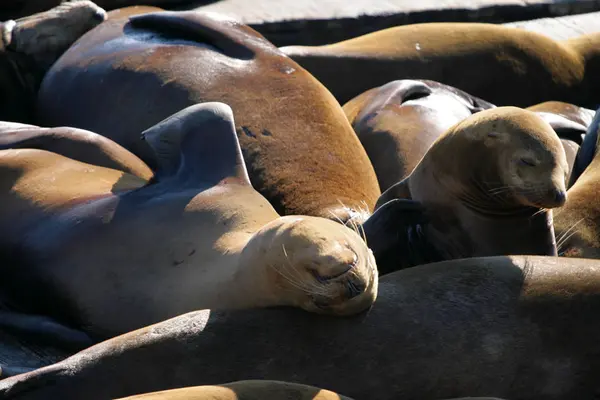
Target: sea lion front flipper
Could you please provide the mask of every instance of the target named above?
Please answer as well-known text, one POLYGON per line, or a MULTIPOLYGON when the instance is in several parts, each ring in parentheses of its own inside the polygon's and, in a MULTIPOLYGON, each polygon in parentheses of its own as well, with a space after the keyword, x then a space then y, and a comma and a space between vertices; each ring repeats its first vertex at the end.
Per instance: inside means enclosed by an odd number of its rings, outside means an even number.
POLYGON ((587 130, 582 142, 574 163, 569 184, 570 188, 582 174, 587 167, 593 160, 596 154, 598 141, 598 131, 600 128, 600 108, 596 113, 592 121, 587 130))
POLYGON ((425 241, 423 227, 428 221, 423 205, 416 201, 401 199, 394 199, 380 206, 374 213, 362 226, 368 246, 374 253, 380 275, 390 273, 401 269, 428 262, 431 255, 435 252, 433 248, 424 252, 420 248, 425 241), (417 241, 422 243, 418 245, 417 241))
POLYGON ((227 178, 233 178, 238 183, 251 185, 242 154, 235 128, 233 113, 230 107, 224 103, 214 102, 208 102, 191 106, 169 117, 143 132, 142 136, 155 152, 158 164, 154 179, 158 182, 173 178, 184 179, 188 182, 201 183, 212 186, 227 178))
POLYGON ((35 339, 36 343, 44 343, 71 351, 80 351, 97 343, 82 331, 70 328, 46 316, 25 314, 11 311, 0 311, 0 328, 4 330, 18 335, 22 338, 30 337, 35 339))
POLYGON ((251 45, 258 46, 264 51, 264 43, 256 37, 256 34, 250 35, 244 30, 244 26, 237 21, 218 14, 194 11, 178 12, 165 11, 138 15, 130 17, 130 24, 132 28, 144 29, 166 33, 170 36, 210 44, 228 56, 241 59, 250 59, 255 56, 255 52, 251 45))
POLYGON ((378 199, 375 206, 375 210, 382 206, 386 203, 394 199, 401 199, 412 200, 412 196, 410 191, 409 182, 409 176, 407 178, 395 184, 387 189, 378 199))

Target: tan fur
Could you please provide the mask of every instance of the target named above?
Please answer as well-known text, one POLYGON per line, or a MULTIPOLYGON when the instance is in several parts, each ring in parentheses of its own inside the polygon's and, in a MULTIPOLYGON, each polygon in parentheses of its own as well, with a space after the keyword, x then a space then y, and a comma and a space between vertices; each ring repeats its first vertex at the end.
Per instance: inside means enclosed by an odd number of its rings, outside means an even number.
POLYGON ((543 35, 515 28, 479 23, 423 23, 390 28, 334 44, 322 46, 290 46, 281 49, 310 72, 330 90, 342 104, 365 91, 396 79, 429 79, 453 86, 498 105, 515 105, 524 107, 550 100, 560 100, 579 105, 592 107, 597 101, 597 94, 600 90, 600 81, 595 73, 598 69, 600 34, 595 34, 564 42, 555 41, 543 35))
POLYGON ((579 147, 594 116, 594 111, 571 104, 555 101, 549 101, 526 108, 527 110, 535 112, 547 122, 551 125, 561 139, 569 167, 569 175, 567 181, 569 183, 572 170, 579 147))
POLYGON ((284 305, 299 307, 309 311, 333 315, 355 314, 371 306, 377 295, 377 270, 373 256, 360 235, 340 224, 323 218, 300 216, 281 217, 250 185, 237 142, 231 110, 225 104, 209 103, 184 110, 143 133, 160 157, 161 172, 148 184, 126 173, 92 166, 39 150, 0 150, 0 174, 4 187, 2 232, 12 233, 0 239, 0 244, 17 255, 3 270, 5 293, 9 293, 20 308, 66 321, 96 336, 107 337, 141 327, 185 312, 204 308, 227 309, 284 305), (35 295, 17 290, 21 278, 36 287, 35 295), (15 227, 20 227, 20 234, 14 237, 15 227), (62 299, 61 307, 55 306, 56 299, 62 299), (211 149, 204 147, 203 142, 211 142, 211 149))
POLYGON ((474 113, 495 106, 454 88, 431 81, 398 80, 368 91, 346 103, 343 108, 349 120, 362 143, 374 167, 382 192, 407 177, 412 171, 438 136, 442 134, 453 125, 474 113))
POLYGON ((216 15, 196 12, 146 14, 125 19, 111 19, 84 36, 73 50, 67 52, 46 76, 38 99, 39 121, 49 126, 64 125, 87 129, 112 139, 137 155, 153 167, 152 154, 137 134, 171 114, 190 105, 207 101, 219 101, 229 104, 235 112, 238 136, 253 186, 283 215, 310 215, 344 221, 354 218, 359 222, 367 218, 380 192, 374 170, 363 148, 335 99, 316 79, 249 27, 216 15), (163 41, 152 40, 145 32, 161 32, 172 32, 171 39, 163 41), (173 42, 183 30, 186 43, 173 42), (104 46, 108 40, 112 47, 104 46))
POLYGON ((208 386, 190 387, 159 392, 128 397, 121 400, 239 400, 343 400, 353 400, 349 398, 324 389, 319 389, 311 386, 275 381, 242 381, 234 382, 217 386, 208 386))
POLYGON ((534 113, 513 107, 501 107, 480 112, 455 125, 436 140, 430 149, 407 179, 389 189, 378 199, 378 206, 396 197, 408 197, 423 204, 432 220, 426 229, 429 240, 437 244, 445 258, 452 258, 508 254, 554 254, 555 250, 551 218, 544 210, 563 205, 566 197, 565 179, 568 169, 566 158, 559 138, 549 125, 534 113))

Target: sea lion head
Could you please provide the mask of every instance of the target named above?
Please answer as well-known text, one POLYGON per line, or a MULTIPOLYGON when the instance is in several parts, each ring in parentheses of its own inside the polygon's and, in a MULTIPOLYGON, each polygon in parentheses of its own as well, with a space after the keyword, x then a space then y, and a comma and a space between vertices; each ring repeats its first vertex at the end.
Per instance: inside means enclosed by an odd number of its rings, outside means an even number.
POLYGON ((2 38, 6 49, 29 57, 40 69, 47 71, 56 60, 77 40, 85 33, 101 23, 106 19, 106 12, 91 1, 76 1, 64 2, 48 11, 42 12, 13 21, 6 22, 3 27, 2 38))
POLYGON ((378 274, 374 256, 362 238, 354 231, 334 221, 319 217, 299 216, 284 216, 273 221, 254 234, 244 249, 242 254, 243 262, 260 262, 267 265, 268 272, 268 290, 286 305, 299 307, 311 312, 338 315, 351 315, 369 308, 375 300, 377 292, 378 274))
POLYGON ((453 135, 462 135, 475 146, 468 146, 471 160, 477 160, 477 165, 473 165, 470 169, 479 169, 479 176, 476 180, 489 195, 500 203, 508 205, 526 206, 538 208, 552 208, 562 206, 566 200, 566 181, 569 170, 565 153, 559 138, 549 124, 533 112, 513 107, 500 107, 495 109, 480 112, 455 126, 453 130, 453 135))

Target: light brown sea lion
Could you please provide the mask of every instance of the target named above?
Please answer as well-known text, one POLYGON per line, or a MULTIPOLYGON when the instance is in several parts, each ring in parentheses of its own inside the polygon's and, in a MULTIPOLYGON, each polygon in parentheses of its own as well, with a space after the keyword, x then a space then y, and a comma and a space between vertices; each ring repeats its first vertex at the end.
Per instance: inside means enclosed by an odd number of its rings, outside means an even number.
POLYGON ((559 253, 563 256, 593 258, 600 258, 600 207, 597 202, 600 191, 600 157, 597 150, 598 146, 598 131, 600 123, 600 113, 597 112, 589 128, 576 160, 573 174, 580 173, 571 177, 572 184, 568 192, 568 199, 565 205, 556 211, 554 222, 557 237, 559 253))
POLYGON ((407 177, 424 155, 434 141, 450 127, 477 112, 494 107, 494 105, 449 86, 432 81, 420 80, 398 80, 370 90, 358 96, 342 107, 365 149, 374 167, 381 190, 385 191, 391 186, 407 177))
POLYGON ((221 103, 207 103, 188 107, 145 131, 144 136, 157 154, 158 170, 150 184, 130 190, 121 190, 125 178, 140 180, 122 172, 92 166, 39 150, 0 150, 0 174, 3 186, 2 210, 11 220, 11 237, 0 237, 3 276, 0 289, 13 309, 52 316, 63 322, 82 329, 94 337, 104 338, 166 319, 185 312, 209 307, 219 309, 287 305, 315 312, 342 315, 354 314, 371 306, 377 293, 377 272, 373 255, 359 234, 329 219, 303 216, 280 216, 250 185, 237 139, 231 108, 221 103), (23 226, 24 234, 14 236, 14 226, 23 226), (20 290, 26 284, 29 291, 20 290))
POLYGON ((53 63, 83 34, 102 22, 106 16, 105 11, 90 1, 77 1, 64 3, 48 11, 14 20, 6 21, 0 24, 0 120, 29 122, 32 118, 36 94, 44 75, 53 63))
POLYGON ((338 103, 318 81, 251 28, 215 14, 190 11, 152 13, 121 19, 110 19, 81 38, 53 67, 45 77, 38 100, 40 123, 45 126, 64 125, 87 129, 113 139, 154 167, 157 163, 148 145, 139 138, 139 132, 187 106, 206 101, 221 101, 231 106, 236 116, 237 131, 252 184, 282 215, 299 214, 325 217, 344 222, 352 218, 359 222, 367 217, 380 193, 373 167, 338 103))
MULTIPOLYGON (((442 260, 457 258, 512 254, 557 255, 550 208, 562 206, 566 198, 565 178, 568 170, 565 154, 558 136, 545 121, 532 112, 513 107, 500 107, 479 112, 455 125, 438 138, 408 178, 389 188, 378 200, 378 208, 393 199, 407 199, 421 203, 428 220, 415 240, 422 238, 434 246, 442 260)), ((380 272, 390 272, 389 268, 401 266, 398 260, 382 261, 378 253, 385 251, 403 252, 407 245, 388 243, 391 248, 380 248, 381 236, 395 237, 392 233, 383 231, 373 235, 369 226, 365 225, 368 240, 375 254, 380 272)))
POLYGON ((120 399, 123 400, 236 400, 353 400, 348 397, 326 390, 310 386, 294 383, 276 381, 258 380, 247 380, 218 385, 202 386, 190 387, 137 395, 120 399))
POLYGON ((435 400, 463 396, 496 396, 501 398, 527 400, 593 399, 599 390, 600 346, 596 334, 600 329, 600 261, 559 257, 514 256, 455 260, 407 269, 381 278, 377 303, 366 313, 350 318, 332 318, 290 309, 246 310, 235 312, 199 311, 132 332, 97 345, 55 365, 0 382, 0 397, 13 400, 62 399, 104 399, 173 388, 247 379, 262 379, 305 382, 358 399, 398 400, 403 399, 435 400))
POLYGON ((571 104, 554 101, 549 101, 526 108, 536 113, 550 124, 561 140, 567 157, 567 162, 569 166, 569 176, 566 182, 570 182, 571 173, 579 148, 582 143, 587 130, 594 116, 594 111, 571 104))
POLYGON ((11 149, 24 148, 45 150, 59 154, 85 163, 126 172, 148 181, 153 174, 149 167, 136 156, 111 140, 91 132, 75 128, 66 127, 52 128, 44 128, 30 125, 0 121, 0 149, 11 149))
POLYGON ((367 90, 397 79, 427 79, 453 86, 498 105, 514 105, 524 107, 550 100, 559 100, 592 108, 598 101, 597 94, 600 89, 600 80, 595 72, 600 66, 600 34, 593 34, 562 42, 556 41, 540 34, 520 29, 491 24, 475 23, 423 23, 390 28, 333 44, 321 46, 294 46, 284 47, 280 49, 309 71, 331 91, 341 104, 367 90))

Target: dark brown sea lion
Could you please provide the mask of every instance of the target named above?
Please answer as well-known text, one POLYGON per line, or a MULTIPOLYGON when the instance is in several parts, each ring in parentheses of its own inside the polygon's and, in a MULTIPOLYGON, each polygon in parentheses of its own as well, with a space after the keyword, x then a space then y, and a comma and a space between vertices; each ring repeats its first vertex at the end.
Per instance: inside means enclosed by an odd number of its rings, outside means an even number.
POLYGON ((56 153, 75 160, 94 165, 126 172, 139 177, 145 180, 149 180, 153 174, 149 167, 133 154, 111 140, 91 132, 71 127, 45 128, 24 124, 5 122, 0 122, 0 150, 24 148, 45 150, 56 153))
POLYGON ((333 315, 351 315, 371 306, 377 294, 377 272, 374 257, 360 236, 345 226, 324 218, 301 216, 281 217, 250 185, 238 142, 231 109, 223 103, 206 103, 189 107, 143 132, 144 136, 157 154, 158 169, 150 184, 123 172, 84 164, 46 151, 24 149, 0 151, 0 172, 2 212, 0 216, 0 251, 3 278, 0 284, 0 292, 8 298, 4 301, 18 311, 47 315, 85 331, 94 337, 104 338, 129 331, 182 313, 204 308, 223 309, 286 305, 333 315))
POLYGON ((473 23, 425 23, 394 27, 330 45, 318 46, 294 46, 284 47, 280 49, 309 71, 331 91, 341 104, 367 90, 397 79, 427 79, 453 86, 498 105, 514 105, 524 107, 550 100, 558 100, 593 108, 598 102, 597 94, 600 90, 600 80, 596 72, 600 66, 600 34, 594 34, 563 42, 558 42, 540 34, 520 29, 491 24, 473 23))
POLYGON ((237 131, 252 184, 282 215, 297 214, 319 216, 344 222, 354 217, 359 222, 366 218, 380 193, 373 167, 338 103, 318 81, 251 28, 218 15, 191 11, 151 13, 122 19, 110 19, 81 38, 51 69, 44 80, 38 102, 40 123, 45 126, 72 126, 96 132, 112 139, 140 157, 152 167, 157 165, 149 146, 139 138, 139 132, 187 106, 206 101, 220 101, 230 105, 236 114, 237 131))
POLYGON ((491 104, 452 87, 431 81, 421 80, 401 80, 388 83, 380 87, 369 90, 345 104, 343 108, 349 120, 365 149, 374 167, 381 190, 385 191, 391 186, 407 177, 418 163, 434 141, 450 127, 477 112, 485 109, 494 108, 491 104))
POLYGON ((310 386, 300 384, 276 381, 258 380, 232 382, 227 384, 204 386, 189 387, 132 396, 120 400, 236 400, 353 400, 348 397, 326 390, 310 386))
POLYGON ((600 261, 594 260, 531 256, 514 256, 454 260, 399 271, 381 278, 377 302, 367 313, 350 318, 332 318, 290 309, 267 309, 232 312, 199 311, 132 332, 97 345, 62 362, 30 373, 0 381, 0 398, 17 400, 60 399, 104 399, 173 388, 247 379, 264 379, 303 382, 343 393, 356 399, 409 399, 432 400, 464 396, 495 396, 507 399, 534 400, 593 399, 600 389, 600 346, 596 334, 600 329, 600 261))
MULTIPOLYGON (((566 198, 565 178, 568 170, 565 154, 558 136, 545 121, 532 112, 513 107, 501 107, 479 112, 453 126, 438 138, 408 178, 389 188, 378 200, 378 208, 393 199, 406 199, 418 202, 423 207, 427 222, 408 242, 404 242, 405 233, 382 230, 380 226, 373 227, 367 222, 364 227, 368 240, 375 254, 381 274, 390 272, 390 268, 407 267, 401 260, 407 251, 419 251, 412 248, 415 242, 425 241, 425 250, 433 244, 441 261, 456 258, 512 254, 557 255, 550 208, 562 206, 566 198), (389 251, 395 252, 400 259, 381 260, 380 253, 389 251), (400 241, 395 244, 392 239, 397 237, 400 241)), ((377 212, 372 216, 381 219, 395 219, 386 210, 381 217, 377 212)))
POLYGON ((102 22, 106 16, 104 10, 89 1, 77 1, 64 3, 48 11, 22 18, 15 21, 11 20, 0 23, 1 38, 0 47, 0 120, 30 122, 32 118, 36 93, 46 72, 55 61, 83 34, 102 22))

